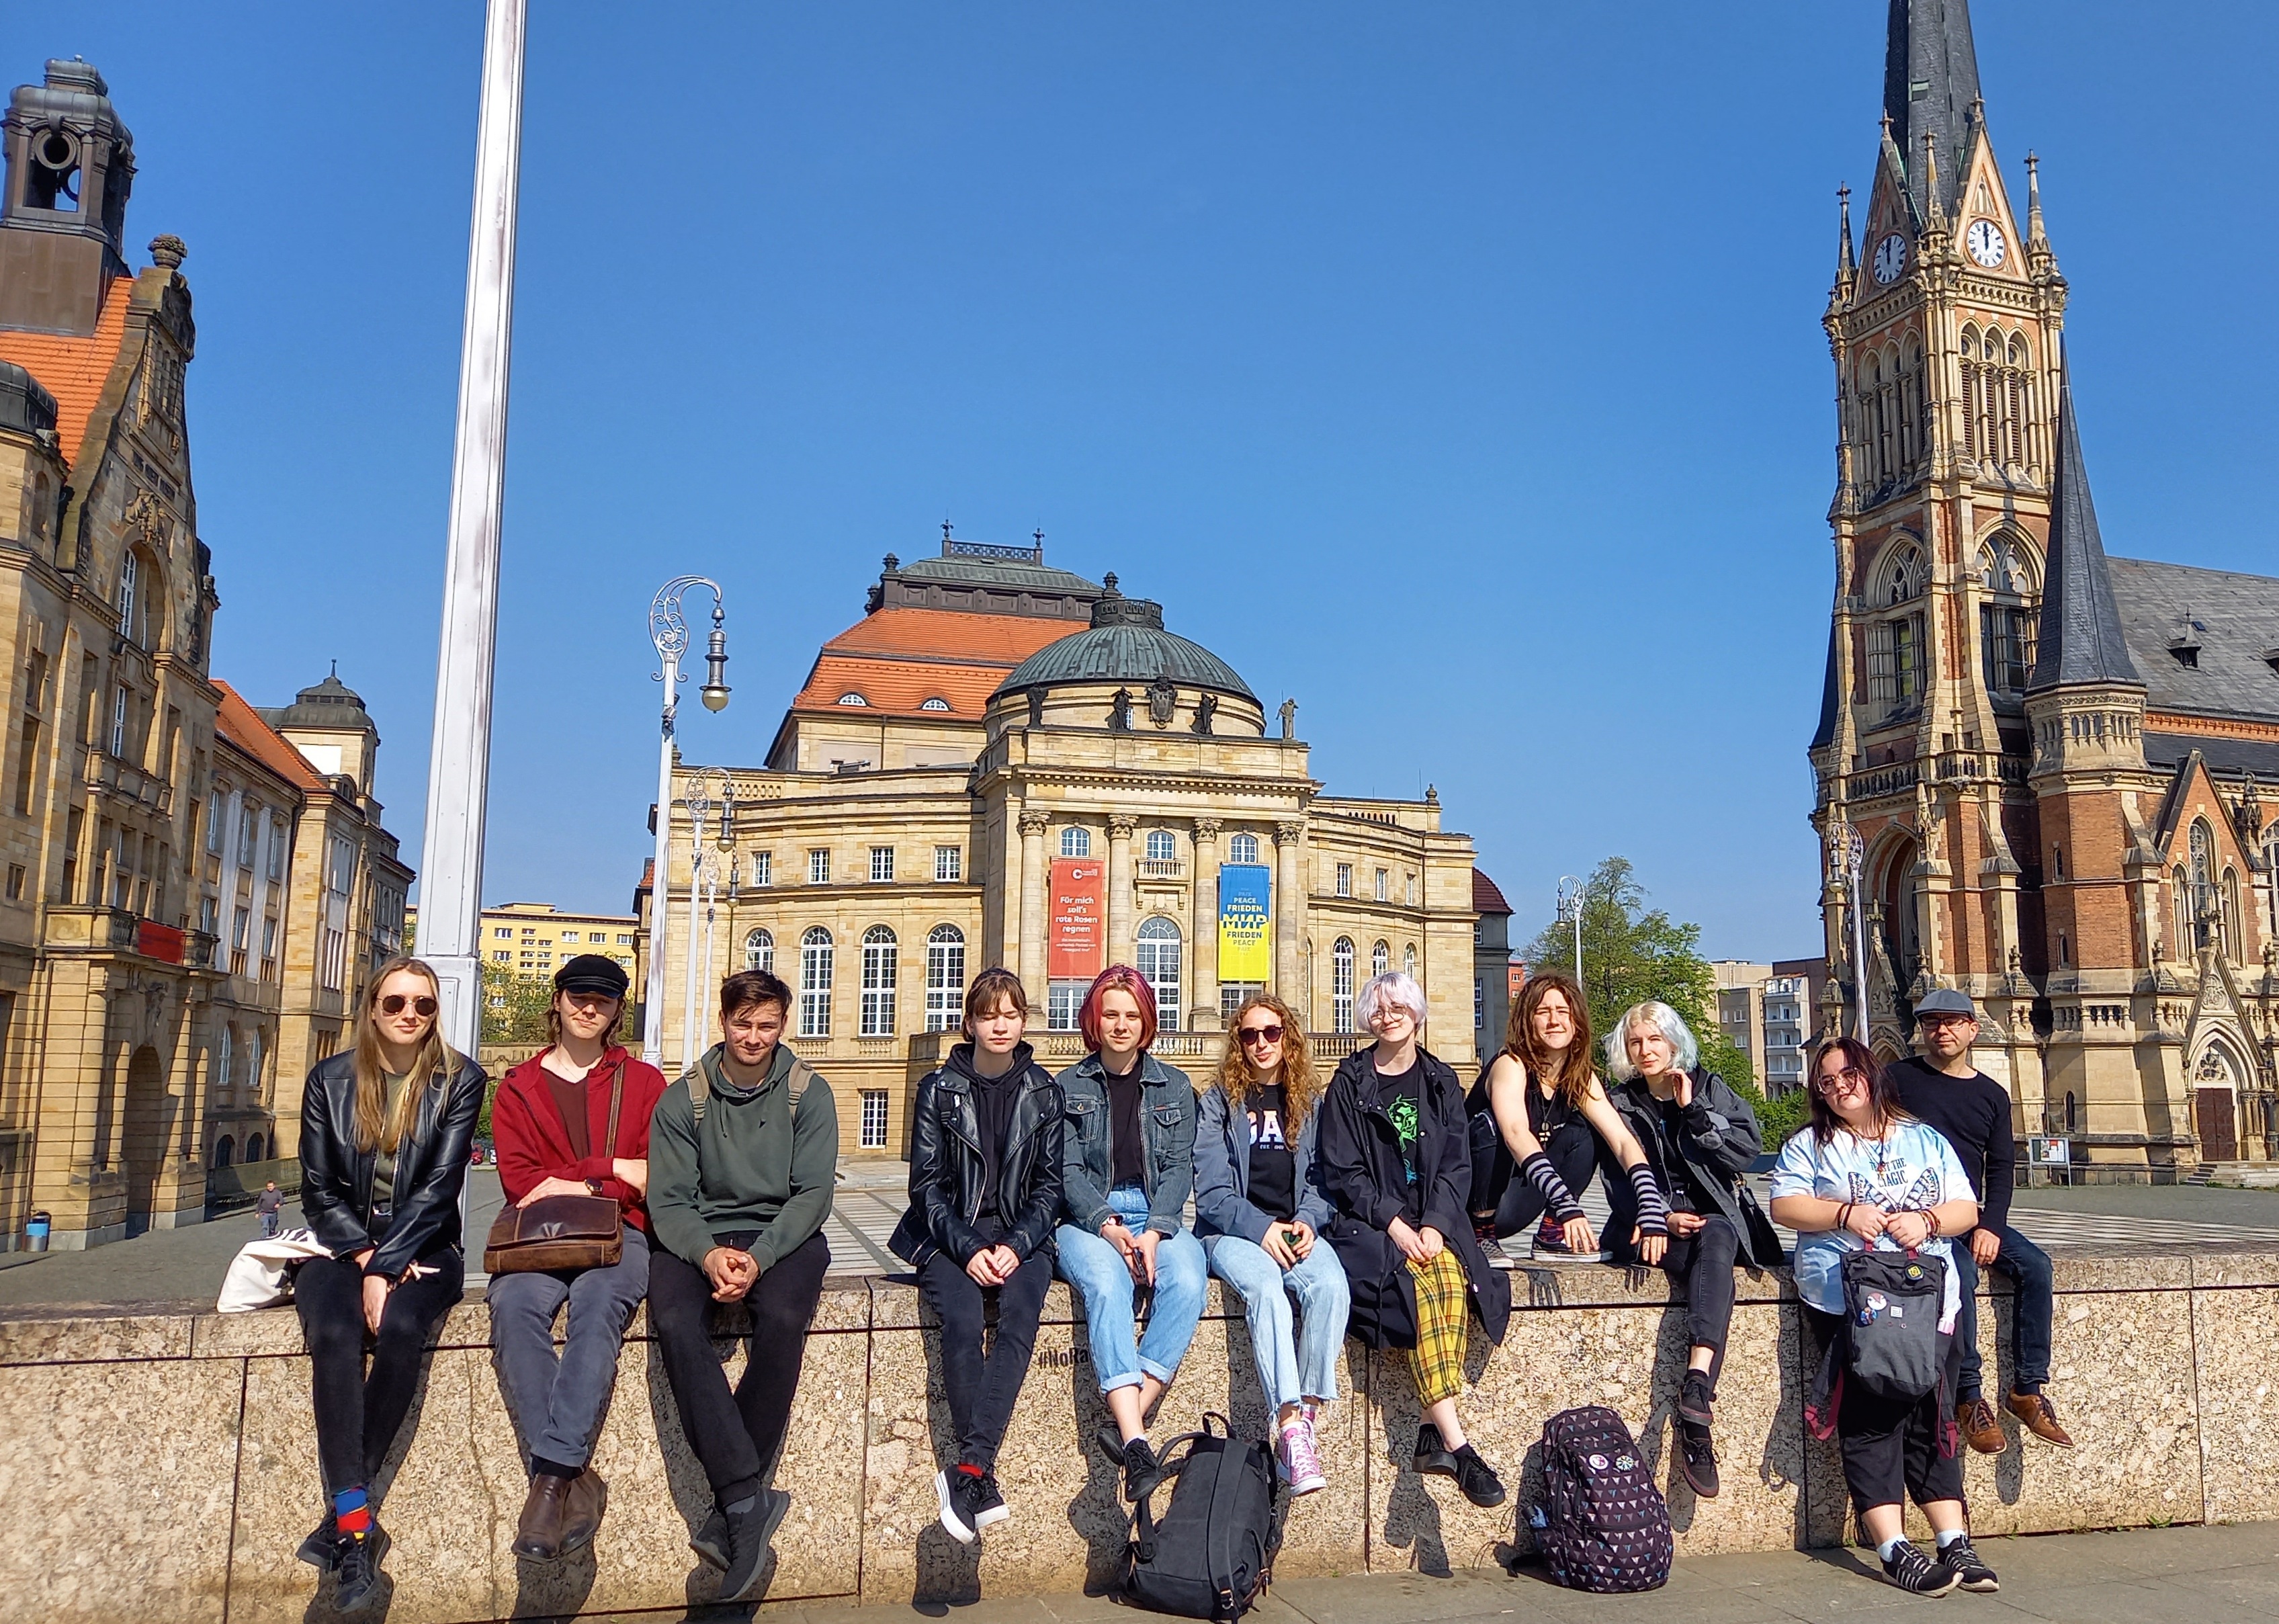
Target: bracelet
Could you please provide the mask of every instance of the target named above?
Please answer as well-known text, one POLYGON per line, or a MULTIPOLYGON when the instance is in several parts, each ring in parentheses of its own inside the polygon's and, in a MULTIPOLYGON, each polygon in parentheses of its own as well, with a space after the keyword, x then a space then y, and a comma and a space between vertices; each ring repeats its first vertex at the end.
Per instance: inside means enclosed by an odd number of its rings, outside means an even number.
POLYGON ((1922 1214, 1926 1222, 1930 1234, 1933 1238, 1941 1236, 1941 1226, 1935 1209, 1922 1209, 1922 1214))
POLYGON ((1836 1226, 1838 1229, 1848 1228, 1848 1218, 1855 1205, 1847 1201, 1840 1206, 1836 1226))

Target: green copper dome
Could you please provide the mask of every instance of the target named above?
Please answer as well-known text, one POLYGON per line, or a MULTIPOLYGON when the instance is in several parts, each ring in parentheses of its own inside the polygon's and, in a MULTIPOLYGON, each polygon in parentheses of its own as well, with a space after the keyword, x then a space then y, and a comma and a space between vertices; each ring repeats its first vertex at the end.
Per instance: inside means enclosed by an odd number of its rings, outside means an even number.
POLYGON ((1114 574, 1106 577, 1106 593, 1093 604, 1092 626, 1051 643, 1019 664, 996 690, 998 695, 1070 684, 1123 684, 1140 689, 1162 678, 1176 686, 1211 690, 1258 702, 1243 678, 1220 658, 1193 641, 1164 631, 1161 605, 1149 600, 1125 598, 1116 590, 1114 574))

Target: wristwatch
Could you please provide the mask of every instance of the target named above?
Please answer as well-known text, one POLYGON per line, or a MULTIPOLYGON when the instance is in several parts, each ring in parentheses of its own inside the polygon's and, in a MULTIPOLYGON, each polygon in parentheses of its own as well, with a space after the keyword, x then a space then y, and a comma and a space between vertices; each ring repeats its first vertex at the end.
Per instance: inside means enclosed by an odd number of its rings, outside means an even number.
POLYGON ((597 1198, 602 1196, 603 1192, 598 1181, 589 1177, 584 1181, 585 1187, 589 1194, 597 1198))

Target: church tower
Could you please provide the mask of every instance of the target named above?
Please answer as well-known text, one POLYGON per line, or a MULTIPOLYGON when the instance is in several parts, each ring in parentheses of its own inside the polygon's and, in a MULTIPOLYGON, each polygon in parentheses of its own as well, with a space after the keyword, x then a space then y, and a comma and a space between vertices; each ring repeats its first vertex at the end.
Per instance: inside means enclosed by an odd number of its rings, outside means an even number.
POLYGON ((1848 188, 1840 200, 1838 269, 1823 319, 1838 380, 1838 485, 1830 509, 1837 578, 1822 716, 1811 747, 1828 871, 1831 986, 1866 976, 1875 1046, 1905 1054, 1913 1000, 1933 985, 1962 985, 1990 1005, 1990 1074, 2030 1046, 2031 978, 2045 971, 2026 708, 2049 553, 2066 287, 2043 226, 2032 157, 2022 228, 1999 168, 1985 115, 1966 0, 1891 0, 1882 125, 1861 238, 1855 242, 1848 188), (1866 963, 1851 964, 1841 855, 1855 831, 1865 844, 1866 963))

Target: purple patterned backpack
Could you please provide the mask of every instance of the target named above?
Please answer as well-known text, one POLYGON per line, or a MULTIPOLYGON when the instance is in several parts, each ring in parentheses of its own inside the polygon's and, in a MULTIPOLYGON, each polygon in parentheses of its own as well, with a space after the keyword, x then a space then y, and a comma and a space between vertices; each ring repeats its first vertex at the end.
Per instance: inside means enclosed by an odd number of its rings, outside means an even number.
POLYGON ((1657 1588, 1667 1581, 1672 1559, 1672 1532, 1665 1501, 1654 1479, 1653 1468, 1619 1415, 1606 1406, 1593 1406, 1564 1410, 1546 1421, 1541 1440, 1543 1495, 1529 1513, 1538 1548, 1555 1581, 1568 1588, 1597 1592, 1632 1592, 1657 1588))

